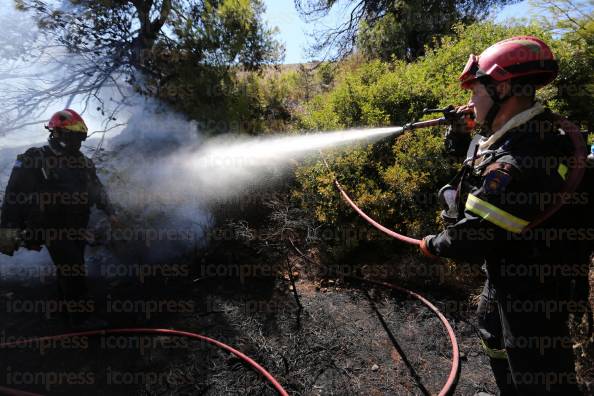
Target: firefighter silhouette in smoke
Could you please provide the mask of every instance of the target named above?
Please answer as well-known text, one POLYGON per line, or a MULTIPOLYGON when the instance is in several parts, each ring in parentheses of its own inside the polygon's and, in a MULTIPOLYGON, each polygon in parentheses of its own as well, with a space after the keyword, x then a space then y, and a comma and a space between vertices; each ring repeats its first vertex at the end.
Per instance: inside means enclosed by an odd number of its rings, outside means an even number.
MULTIPOLYGON (((80 115, 71 109, 65 109, 54 114, 46 127, 49 131, 48 145, 40 148, 30 148, 25 153, 18 155, 5 192, 0 221, 0 252, 10 255, 22 245, 29 249, 38 250, 45 245, 57 270, 58 286, 62 301, 71 302, 81 301, 87 299, 86 272, 84 258, 85 247, 90 237, 87 229, 91 207, 95 205, 109 216, 112 222, 116 222, 114 212, 104 188, 97 176, 93 162, 80 152, 81 144, 87 137, 87 127, 80 115)), ((79 315, 65 308, 66 317, 75 323, 89 315, 79 315)))
POLYGON ((425 237, 420 246, 422 253, 430 257, 448 257, 481 263, 488 277, 479 304, 479 333, 502 395, 580 394, 575 371, 575 361, 568 324, 571 315, 592 319, 587 303, 589 262, 592 249, 592 229, 593 187, 592 174, 585 161, 586 143, 575 126, 535 101, 535 91, 553 81, 558 73, 557 63, 547 45, 536 37, 522 36, 501 41, 488 48, 479 56, 471 55, 460 79, 462 88, 472 90, 470 102, 457 111, 473 110, 482 132, 471 139, 469 134, 448 134, 459 141, 445 145, 451 147, 471 146, 463 154, 466 159, 460 173, 439 192, 446 229, 438 234, 425 237), (577 182, 572 176, 581 170, 585 173, 577 182), (571 184, 577 186, 572 193, 565 189, 571 184))

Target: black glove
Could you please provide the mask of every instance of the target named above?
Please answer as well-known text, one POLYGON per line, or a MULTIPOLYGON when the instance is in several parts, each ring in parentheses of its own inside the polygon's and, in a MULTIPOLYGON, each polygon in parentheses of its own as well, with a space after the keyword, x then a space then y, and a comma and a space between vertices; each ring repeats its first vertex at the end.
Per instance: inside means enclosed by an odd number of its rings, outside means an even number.
POLYGON ((0 228, 0 253, 2 253, 11 256, 13 255, 14 251, 18 250, 20 243, 20 230, 12 228, 0 228))
POLYGON ((460 122, 456 121, 446 130, 444 145, 445 153, 452 156, 465 158, 468 147, 471 141, 471 137, 467 129, 465 122, 462 119, 460 122))

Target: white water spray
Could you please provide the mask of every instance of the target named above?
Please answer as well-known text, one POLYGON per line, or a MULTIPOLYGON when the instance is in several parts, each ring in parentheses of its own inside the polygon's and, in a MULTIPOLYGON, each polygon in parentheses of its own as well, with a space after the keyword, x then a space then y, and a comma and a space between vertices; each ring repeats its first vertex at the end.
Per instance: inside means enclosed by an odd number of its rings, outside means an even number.
POLYGON ((402 127, 386 127, 388 128, 357 129, 293 136, 266 138, 258 138, 244 142, 240 142, 225 146, 217 144, 209 145, 199 152, 191 165, 200 167, 205 165, 218 163, 222 161, 235 161, 239 164, 246 165, 256 165, 287 160, 288 156, 294 159, 300 158, 305 154, 321 149, 337 147, 359 140, 367 140, 402 131, 402 127))
POLYGON ((315 133, 295 136, 271 137, 266 138, 260 137, 246 140, 226 137, 216 138, 206 142, 196 150, 177 155, 159 170, 161 180, 167 180, 164 191, 184 192, 207 201, 225 197, 239 192, 251 186, 264 183, 269 179, 282 174, 291 164, 323 149, 336 148, 360 141, 370 141, 402 131, 402 126, 381 128, 344 130, 324 133, 315 133), (179 175, 184 175, 182 180, 179 175))

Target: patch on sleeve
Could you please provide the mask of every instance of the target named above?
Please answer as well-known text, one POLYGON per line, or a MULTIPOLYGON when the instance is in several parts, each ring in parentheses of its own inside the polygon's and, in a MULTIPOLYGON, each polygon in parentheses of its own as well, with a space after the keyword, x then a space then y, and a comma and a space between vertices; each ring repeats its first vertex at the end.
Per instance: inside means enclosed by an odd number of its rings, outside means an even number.
POLYGON ((486 174, 484 181, 483 186, 485 193, 490 194, 500 194, 504 192, 507 186, 511 180, 511 176, 506 170, 502 169, 495 169, 486 174))

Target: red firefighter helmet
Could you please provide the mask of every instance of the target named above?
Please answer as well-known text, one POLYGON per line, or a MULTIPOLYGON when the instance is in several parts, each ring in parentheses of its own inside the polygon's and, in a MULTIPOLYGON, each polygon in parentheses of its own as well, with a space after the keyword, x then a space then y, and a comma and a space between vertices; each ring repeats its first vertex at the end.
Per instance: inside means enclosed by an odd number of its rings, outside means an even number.
POLYGON ((471 55, 462 73, 459 78, 463 89, 469 89, 472 83, 478 79, 487 76, 496 82, 500 82, 519 77, 531 77, 530 81, 537 88, 544 86, 554 80, 558 72, 558 65, 549 47, 541 40, 532 36, 517 36, 499 42, 484 50, 479 56, 471 55))
POLYGON ((55 113, 52 115, 46 128, 52 132, 57 129, 65 130, 69 132, 84 134, 86 138, 86 136, 88 129, 84 121, 80 115, 75 111, 71 109, 66 109, 55 113))

